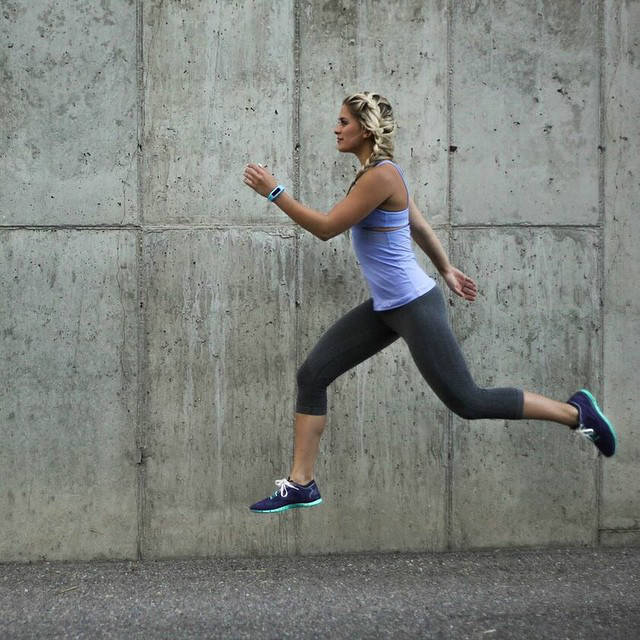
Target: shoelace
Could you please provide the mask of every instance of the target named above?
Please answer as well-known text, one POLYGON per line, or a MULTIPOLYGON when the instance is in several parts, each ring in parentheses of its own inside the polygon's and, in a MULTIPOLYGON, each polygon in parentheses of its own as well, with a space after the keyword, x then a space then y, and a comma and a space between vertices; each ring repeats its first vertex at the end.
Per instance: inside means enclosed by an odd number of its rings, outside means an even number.
POLYGON ((594 429, 590 428, 586 428, 582 425, 581 425, 577 428, 577 432, 591 441, 594 442, 597 438, 595 434, 594 429))
POLYGON ((286 497, 288 494, 288 488, 297 489, 297 487, 287 479, 283 478, 275 481, 275 483, 278 488, 274 494, 275 497, 279 492, 282 497, 286 497))

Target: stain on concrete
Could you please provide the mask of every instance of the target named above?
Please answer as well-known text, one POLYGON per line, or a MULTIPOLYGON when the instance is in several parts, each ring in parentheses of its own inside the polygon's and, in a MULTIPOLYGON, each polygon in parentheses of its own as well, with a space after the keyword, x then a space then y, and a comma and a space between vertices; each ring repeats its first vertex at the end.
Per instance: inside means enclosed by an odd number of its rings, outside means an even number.
POLYGON ((319 3, 310 0, 306 4, 307 11, 312 12, 313 18, 313 24, 320 27, 324 33, 339 33, 344 34, 357 32, 360 11, 367 11, 366 3, 358 3, 342 0, 328 0, 321 5, 319 12, 318 9, 319 3))
POLYGON ((542 10, 537 15, 542 19, 547 34, 553 38, 553 45, 563 50, 575 49, 582 50, 587 42, 596 42, 597 20, 597 7, 598 3, 594 0, 566 0, 560 1, 554 0, 542 0, 542 10))
POLYGON ((26 14, 27 10, 23 5, 24 3, 13 2, 10 0, 0 0, 0 10, 4 19, 9 21, 15 23, 26 14))
POLYGON ((462 10, 465 15, 472 17, 482 8, 485 8, 487 4, 485 0, 464 0, 461 4, 462 10))
MULTIPOLYGON (((110 0, 100 0, 100 9, 102 9, 102 15, 93 15, 93 21, 101 23, 110 26, 114 26, 116 23, 113 12, 110 6, 110 0)), ((129 4, 132 5, 134 0, 129 0, 129 4)))
POLYGON ((66 18, 63 10, 58 8, 52 4, 46 9, 38 15, 38 19, 43 23, 36 28, 41 38, 44 38, 52 32, 64 26, 66 22, 66 18))

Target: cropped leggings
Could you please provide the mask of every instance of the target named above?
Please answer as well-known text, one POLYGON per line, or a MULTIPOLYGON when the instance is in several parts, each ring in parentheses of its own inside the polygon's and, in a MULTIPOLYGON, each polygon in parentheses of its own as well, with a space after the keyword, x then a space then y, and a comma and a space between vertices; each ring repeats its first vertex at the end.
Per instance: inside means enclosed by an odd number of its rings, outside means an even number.
POLYGON ((296 409, 300 414, 325 415, 327 410, 327 387, 339 376, 402 337, 407 344, 414 360, 423 377, 446 406, 458 415, 467 419, 491 418, 520 419, 523 413, 523 391, 515 388, 481 388, 476 385, 449 325, 445 302, 440 288, 436 286, 425 294, 405 305, 392 310, 375 312, 371 298, 350 311, 333 325, 320 339, 298 371, 297 376, 298 391, 296 409))

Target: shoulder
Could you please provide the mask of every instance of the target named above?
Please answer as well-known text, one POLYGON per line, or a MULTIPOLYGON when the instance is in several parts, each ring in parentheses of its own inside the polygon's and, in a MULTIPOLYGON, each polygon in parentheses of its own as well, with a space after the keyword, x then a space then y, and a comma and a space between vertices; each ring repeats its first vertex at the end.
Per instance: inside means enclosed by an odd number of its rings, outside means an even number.
POLYGON ((374 166, 371 170, 376 171, 381 175, 385 174, 388 175, 395 176, 403 170, 393 161, 382 161, 374 166))
POLYGON ((392 187, 395 183, 398 177, 398 171, 394 165, 390 163, 386 163, 376 165, 364 172, 355 185, 361 184, 364 187, 370 188, 376 185, 383 187, 392 187))

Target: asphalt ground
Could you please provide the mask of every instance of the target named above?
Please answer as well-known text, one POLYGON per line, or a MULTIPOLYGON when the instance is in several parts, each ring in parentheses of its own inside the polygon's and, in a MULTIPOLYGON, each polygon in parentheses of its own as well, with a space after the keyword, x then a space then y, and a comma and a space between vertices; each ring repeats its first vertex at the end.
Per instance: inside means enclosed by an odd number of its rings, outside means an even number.
POLYGON ((640 637, 640 548, 578 549, 338 555, 253 558, 215 558, 165 561, 15 564, 0 565, 0 638, 370 638, 577 639, 586 638, 635 640, 640 637))

